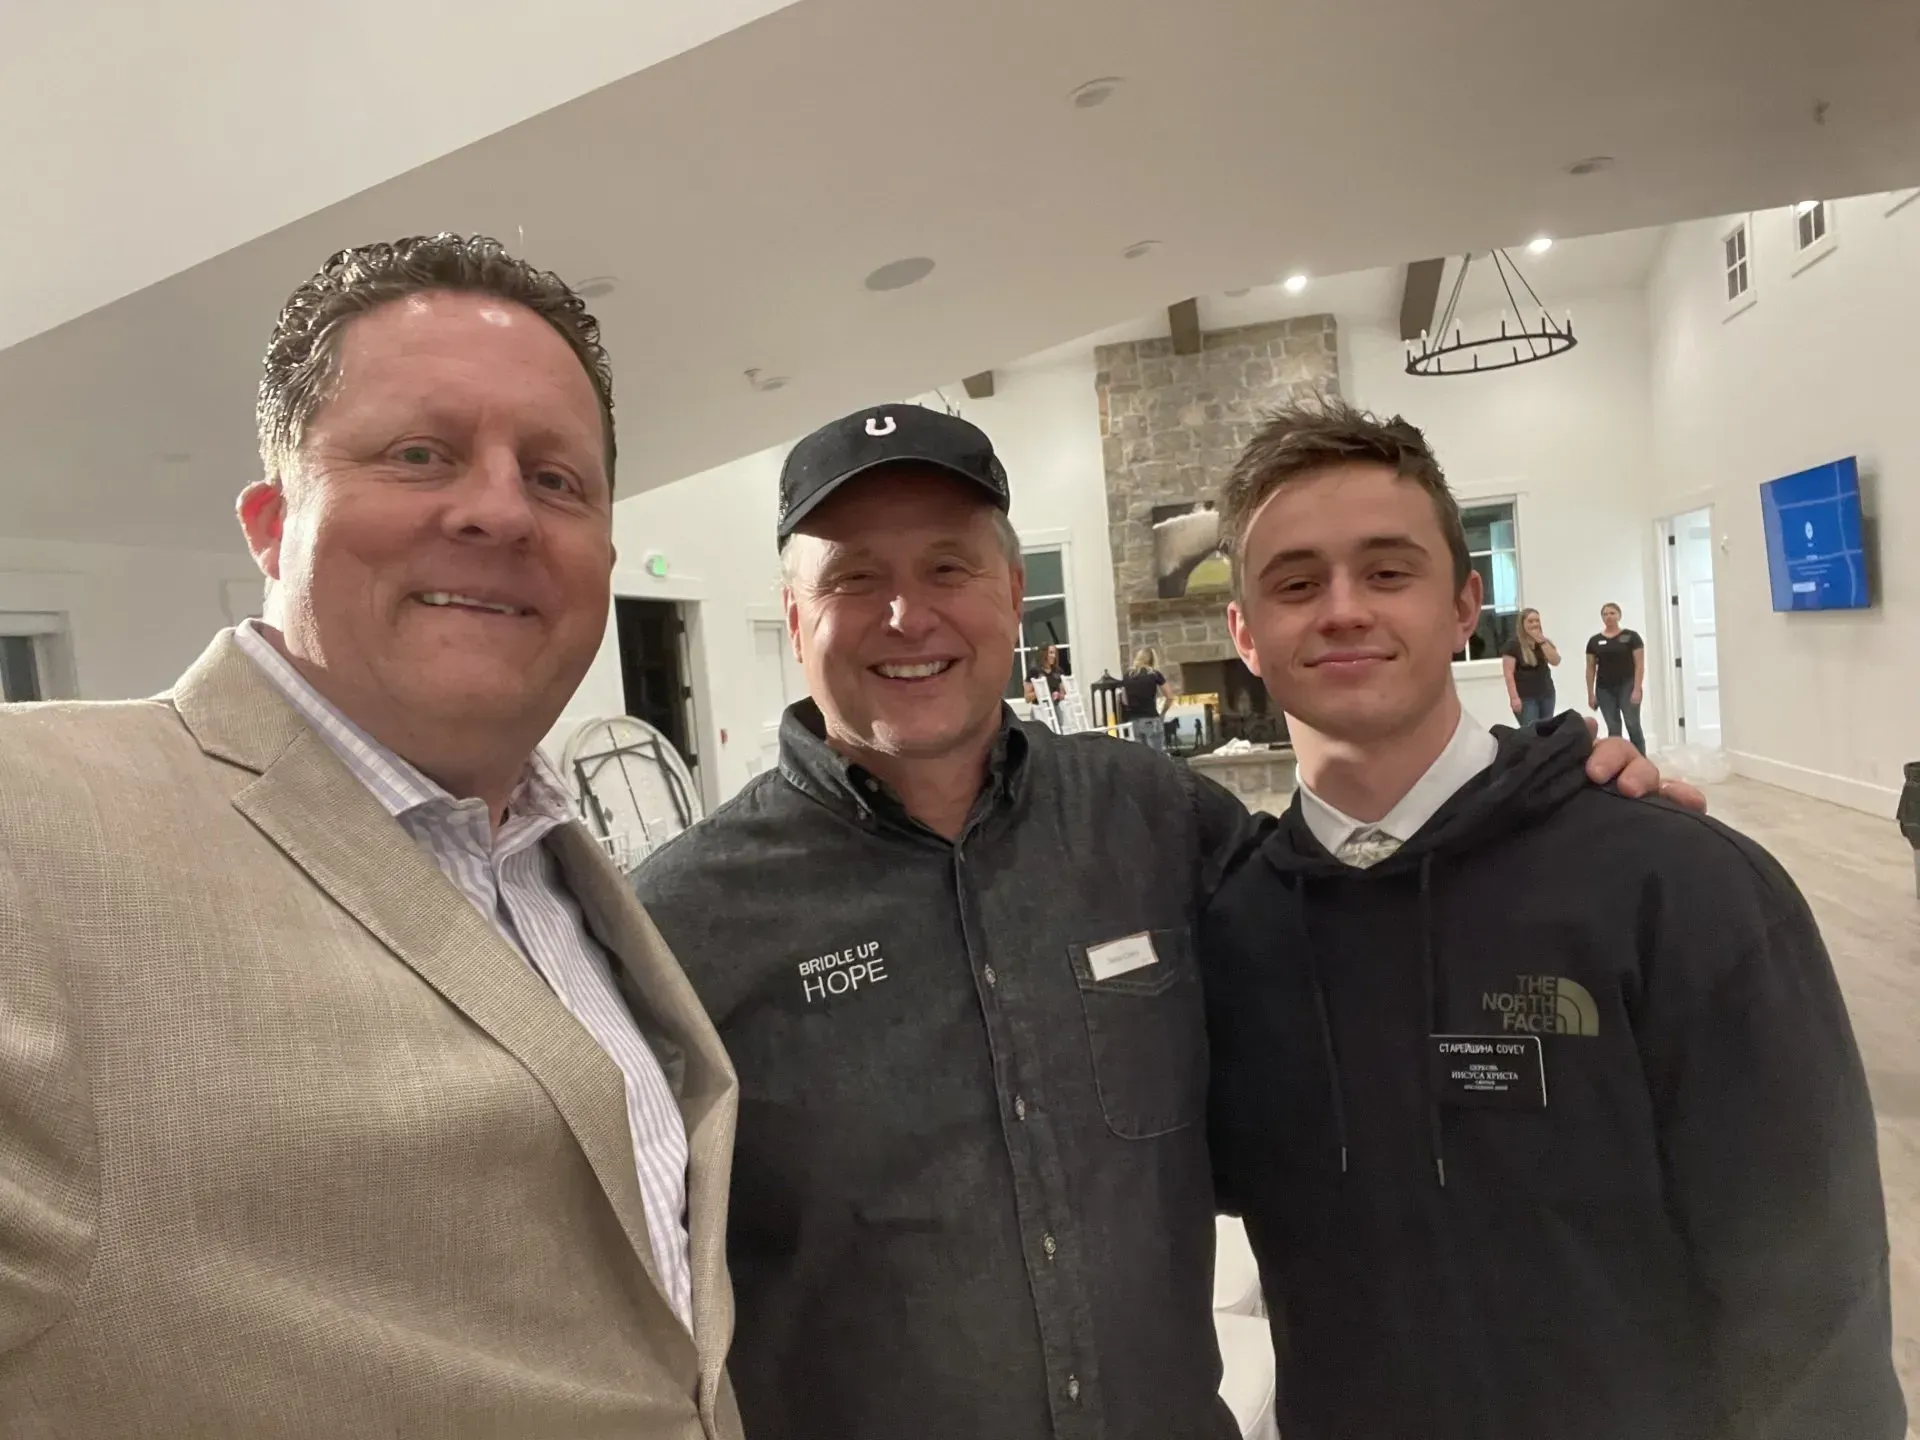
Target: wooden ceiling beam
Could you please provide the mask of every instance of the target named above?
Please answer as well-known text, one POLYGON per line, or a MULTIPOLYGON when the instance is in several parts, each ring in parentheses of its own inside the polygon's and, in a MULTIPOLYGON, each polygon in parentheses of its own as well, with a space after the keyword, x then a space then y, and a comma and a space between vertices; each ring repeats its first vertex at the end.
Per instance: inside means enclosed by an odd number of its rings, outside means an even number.
POLYGON ((1168 313, 1174 353, 1178 355, 1188 355, 1197 354, 1201 351, 1203 343, 1198 310, 1197 298, 1189 298, 1169 307, 1168 313))
POLYGON ((1400 338, 1404 341, 1417 340, 1432 327, 1445 263, 1445 259, 1430 259, 1410 263, 1407 267, 1400 317, 1400 338))

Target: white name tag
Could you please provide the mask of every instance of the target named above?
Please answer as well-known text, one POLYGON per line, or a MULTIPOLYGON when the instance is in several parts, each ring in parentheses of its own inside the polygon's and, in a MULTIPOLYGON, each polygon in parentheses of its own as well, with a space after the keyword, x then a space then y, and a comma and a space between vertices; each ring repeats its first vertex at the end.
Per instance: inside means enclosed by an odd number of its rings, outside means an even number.
POLYGON ((1097 981, 1102 981, 1159 963, 1159 959, 1149 934, 1143 932, 1088 948, 1088 958, 1091 975, 1097 981))

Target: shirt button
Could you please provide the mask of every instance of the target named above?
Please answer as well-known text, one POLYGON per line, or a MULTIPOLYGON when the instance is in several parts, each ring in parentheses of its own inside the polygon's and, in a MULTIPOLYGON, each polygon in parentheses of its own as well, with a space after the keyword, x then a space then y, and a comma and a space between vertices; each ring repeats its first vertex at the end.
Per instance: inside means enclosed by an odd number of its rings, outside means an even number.
POLYGON ((1016 1119, 1023 1121, 1026 1117, 1027 1109, 1026 1103, 1022 1097, 1015 1097, 1013 1108, 1016 1119))
POLYGON ((989 988, 993 988, 997 986, 997 973, 991 965, 984 966, 983 976, 989 988))
POLYGON ((1067 1383, 1067 1393, 1069 1400, 1077 1403, 1080 1396, 1080 1384, 1076 1377, 1070 1376, 1067 1383))
POLYGON ((1056 1239, 1050 1234, 1043 1236, 1043 1250, 1050 1259, 1055 1256, 1057 1249, 1056 1239))

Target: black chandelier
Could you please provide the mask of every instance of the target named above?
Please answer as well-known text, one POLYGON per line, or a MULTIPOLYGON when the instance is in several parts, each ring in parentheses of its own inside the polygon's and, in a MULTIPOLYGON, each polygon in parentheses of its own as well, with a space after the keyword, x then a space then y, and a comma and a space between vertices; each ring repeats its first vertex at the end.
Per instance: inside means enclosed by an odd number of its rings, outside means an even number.
POLYGON ((1417 346, 1408 344, 1406 373, 1415 376, 1446 376, 1490 373, 1564 355, 1577 345, 1569 312, 1562 323, 1555 323, 1513 259, 1500 247, 1486 252, 1506 293, 1514 321, 1503 313, 1497 333, 1466 339, 1456 317, 1465 282, 1476 256, 1466 254, 1437 328, 1440 339, 1436 341, 1423 331, 1417 346), (1515 298, 1514 281, 1527 293, 1538 316, 1537 328, 1515 298))

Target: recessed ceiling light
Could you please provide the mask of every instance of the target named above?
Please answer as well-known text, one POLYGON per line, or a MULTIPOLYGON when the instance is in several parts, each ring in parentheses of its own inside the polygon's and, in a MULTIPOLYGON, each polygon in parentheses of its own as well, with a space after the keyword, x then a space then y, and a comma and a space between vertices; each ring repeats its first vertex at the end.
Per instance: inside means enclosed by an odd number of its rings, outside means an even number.
POLYGON ((609 276, 595 276, 585 280, 575 287, 575 293, 586 299, 596 299, 612 293, 617 287, 617 277, 609 276))
POLYGON ((1552 238, 1544 235, 1534 238, 1528 245, 1528 252, 1534 255, 1541 255, 1552 249, 1554 242, 1552 238))
POLYGON ((1308 277, 1304 274, 1297 273, 1285 279, 1284 288, 1289 294, 1299 295, 1308 285, 1308 277))
POLYGON ((908 257, 883 265, 868 275, 864 283, 869 290, 881 292, 904 288, 920 282, 935 269, 935 261, 926 257, 908 257))
POLYGON ((1089 109, 1104 104, 1124 82, 1123 77, 1107 76, 1097 78, 1084 83, 1071 93, 1071 103, 1078 109, 1089 109))
POLYGON ((1159 246, 1161 242, 1156 239, 1146 239, 1135 242, 1127 247, 1121 252, 1124 258, 1131 260, 1140 258, 1159 246))
POLYGON ((1229 298, 1243 298, 1251 292, 1249 288, 1232 289, 1224 292, 1225 296, 1229 298))
POLYGON ((1567 173, 1574 176, 1587 176, 1610 168, 1615 162, 1612 156, 1598 155, 1579 160, 1568 166, 1567 173))
POLYGON ((782 375, 766 375, 760 368, 751 368, 744 372, 749 383, 755 390, 763 393, 777 391, 786 387, 790 382, 790 377, 782 375))

